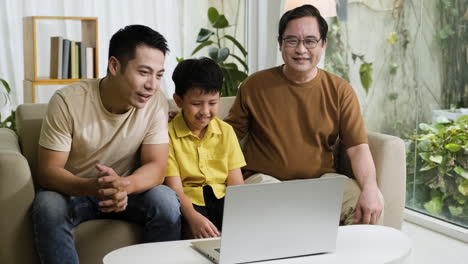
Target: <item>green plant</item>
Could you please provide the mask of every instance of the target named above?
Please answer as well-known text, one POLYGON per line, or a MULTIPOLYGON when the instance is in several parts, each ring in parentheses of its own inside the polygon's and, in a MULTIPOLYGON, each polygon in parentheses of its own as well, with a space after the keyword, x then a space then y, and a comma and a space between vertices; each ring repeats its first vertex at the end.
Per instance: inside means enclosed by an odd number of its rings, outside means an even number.
MULTIPOLYGON (((246 61, 247 51, 239 41, 233 36, 225 33, 225 29, 232 26, 223 14, 219 14, 218 10, 212 6, 208 10, 208 18, 215 31, 201 27, 196 41, 200 44, 192 51, 192 56, 207 46, 209 48, 208 53, 209 57, 218 63, 222 70, 224 75, 224 81, 222 91, 223 96, 231 96, 236 95, 238 86, 247 77, 248 71, 248 67, 246 61), (239 50, 243 57, 242 58, 234 54, 233 51, 226 47, 226 40, 233 44, 239 50), (226 61, 229 57, 241 64, 243 69, 240 69, 236 63, 226 61)), ((178 59, 179 61, 184 59, 178 59)))
MULTIPOLYGON (((6 106, 7 106, 11 103, 10 92, 11 94, 11 89, 9 85, 5 80, 0 78, 0 82, 2 83, 4 89, 1 90, 0 93, 2 100, 1 99, 2 105, 0 106, 0 110, 1 110, 6 106)), ((4 119, 4 121, 0 112, 0 128, 9 128, 13 130, 16 130, 15 114, 15 111, 11 111, 11 114, 4 119)))
POLYGON ((424 210, 433 215, 459 222, 467 226, 468 222, 468 115, 464 115, 456 121, 450 121, 446 119, 441 122, 433 124, 420 123, 419 127, 421 132, 410 137, 411 142, 415 152, 410 152, 408 156, 408 175, 414 174, 409 179, 407 186, 408 190, 408 202, 413 204, 414 207, 419 209, 424 210))
POLYGON ((349 43, 346 42, 347 40, 345 32, 346 23, 341 21, 336 17, 331 20, 329 36, 327 38, 327 48, 325 51, 325 69, 348 81, 350 80, 349 72, 350 68, 348 61, 350 54, 354 64, 358 58, 361 63, 359 70, 359 73, 361 84, 367 95, 372 85, 372 81, 373 63, 365 60, 363 55, 353 53, 349 47, 349 43))
POLYGON ((327 38, 327 47, 325 51, 325 69, 350 82, 349 72, 348 55, 349 51, 346 47, 343 29, 344 23, 339 21, 338 17, 331 18, 330 29, 329 34, 327 38))

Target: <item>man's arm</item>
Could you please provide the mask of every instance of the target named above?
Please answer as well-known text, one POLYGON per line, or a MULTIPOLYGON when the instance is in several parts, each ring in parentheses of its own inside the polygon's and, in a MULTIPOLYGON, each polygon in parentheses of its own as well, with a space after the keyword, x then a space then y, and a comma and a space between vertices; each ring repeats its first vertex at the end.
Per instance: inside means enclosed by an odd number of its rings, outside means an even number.
POLYGON ((69 152, 55 151, 39 146, 38 155, 38 177, 39 185, 46 189, 56 191, 73 196, 89 196, 98 197, 100 188, 97 179, 89 179, 76 176, 64 168, 69 156, 69 152))
POLYGON ((356 146, 351 147, 346 150, 351 162, 354 175, 361 189, 361 193, 356 206, 355 223, 370 224, 375 224, 379 218, 382 211, 383 207, 379 197, 379 190, 377 184, 375 167, 368 144, 361 144, 356 146))
POLYGON ((128 194, 136 193, 140 193, 145 191, 151 188, 164 182, 165 172, 168 160, 169 144, 142 144, 141 151, 141 160, 142 166, 133 173, 125 178, 129 181, 129 185, 125 188, 128 194))

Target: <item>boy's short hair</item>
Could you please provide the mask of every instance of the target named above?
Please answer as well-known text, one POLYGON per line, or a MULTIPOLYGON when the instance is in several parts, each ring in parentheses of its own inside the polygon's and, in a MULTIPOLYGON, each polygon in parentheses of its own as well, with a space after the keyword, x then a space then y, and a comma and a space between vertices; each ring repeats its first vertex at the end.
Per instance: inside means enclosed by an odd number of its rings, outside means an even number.
POLYGON ((112 56, 118 59, 122 67, 122 71, 123 73, 129 60, 134 59, 135 55, 136 48, 141 45, 145 45, 159 50, 165 55, 169 50, 166 39, 159 33, 150 28, 146 26, 140 25, 129 25, 117 31, 112 37, 109 44, 109 50, 108 59, 112 56))
POLYGON ((217 63, 211 59, 204 57, 197 59, 187 59, 180 62, 176 67, 173 73, 172 78, 175 84, 175 93, 182 98, 189 89, 196 88, 201 90, 202 94, 208 94, 221 93, 221 90, 223 82, 223 72, 217 63))

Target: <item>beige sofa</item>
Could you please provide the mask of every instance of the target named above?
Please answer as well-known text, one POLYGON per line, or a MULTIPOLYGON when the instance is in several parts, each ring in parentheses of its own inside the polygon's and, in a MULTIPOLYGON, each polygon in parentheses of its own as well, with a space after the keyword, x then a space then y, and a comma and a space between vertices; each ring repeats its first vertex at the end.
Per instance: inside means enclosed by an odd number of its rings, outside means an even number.
MULTIPOLYGON (((0 129, 0 207, 1 211, 0 220, 0 263, 18 264, 23 263, 38 263, 38 258, 34 248, 30 209, 35 193, 34 181, 36 164, 37 144, 42 121, 47 109, 47 104, 25 104, 19 106, 17 110, 17 134, 8 129, 0 129)), ((385 200, 385 213, 384 224, 391 227, 400 228, 405 198, 405 153, 403 141, 396 137, 375 133, 369 133, 369 143, 376 166, 378 182, 385 200)), ((141 230, 137 226, 122 221, 108 220, 93 220, 81 224, 74 231, 77 249, 82 264, 100 263, 104 255, 115 249, 137 243, 140 237, 141 230)), ((235 97, 222 98, 219 116, 223 118, 227 113, 235 97)), ((346 159, 339 155, 339 172, 348 173, 349 169, 346 159)), ((170 106, 175 107, 172 101, 170 106)))

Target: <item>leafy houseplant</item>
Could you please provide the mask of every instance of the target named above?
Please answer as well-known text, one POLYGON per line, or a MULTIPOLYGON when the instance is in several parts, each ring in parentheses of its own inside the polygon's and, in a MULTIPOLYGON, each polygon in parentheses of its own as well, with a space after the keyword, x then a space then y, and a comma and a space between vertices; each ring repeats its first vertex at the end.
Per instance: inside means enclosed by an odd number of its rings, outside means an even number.
POLYGON ((225 29, 231 26, 225 16, 219 13, 216 8, 210 7, 208 10, 208 18, 214 30, 202 28, 197 37, 197 43, 201 43, 192 51, 192 56, 205 47, 209 47, 208 53, 209 57, 218 63, 222 70, 224 75, 224 81, 222 91, 223 96, 231 96, 236 95, 239 84, 247 77, 248 69, 246 61, 247 52, 240 42, 236 40, 233 36, 224 33, 224 29, 225 29), (224 39, 230 41, 242 53, 243 58, 236 55, 227 47, 223 46, 225 42, 224 39), (233 62, 227 62, 229 56, 241 64, 243 69, 239 69, 238 65, 233 62))
MULTIPOLYGON (((4 89, 0 90, 0 94, 2 98, 0 102, 3 104, 0 107, 0 111, 6 106, 10 104, 11 102, 10 96, 11 90, 10 86, 9 85, 5 80, 0 78, 0 82, 1 82, 4 89)), ((5 118, 5 121, 0 113, 0 128, 9 128, 13 130, 17 129, 16 128, 15 115, 15 111, 12 111, 10 115, 5 118)))
POLYGON ((409 153, 408 158, 408 173, 415 173, 414 177, 408 177, 408 202, 413 203, 415 207, 425 211, 433 215, 441 217, 468 225, 468 115, 464 115, 455 121, 450 121, 446 119, 434 124, 420 124, 419 126, 421 133, 411 136, 410 139, 412 144, 415 149, 415 153, 409 153), (410 170, 413 165, 417 169, 410 170), (411 190, 417 190, 413 193, 411 190))

